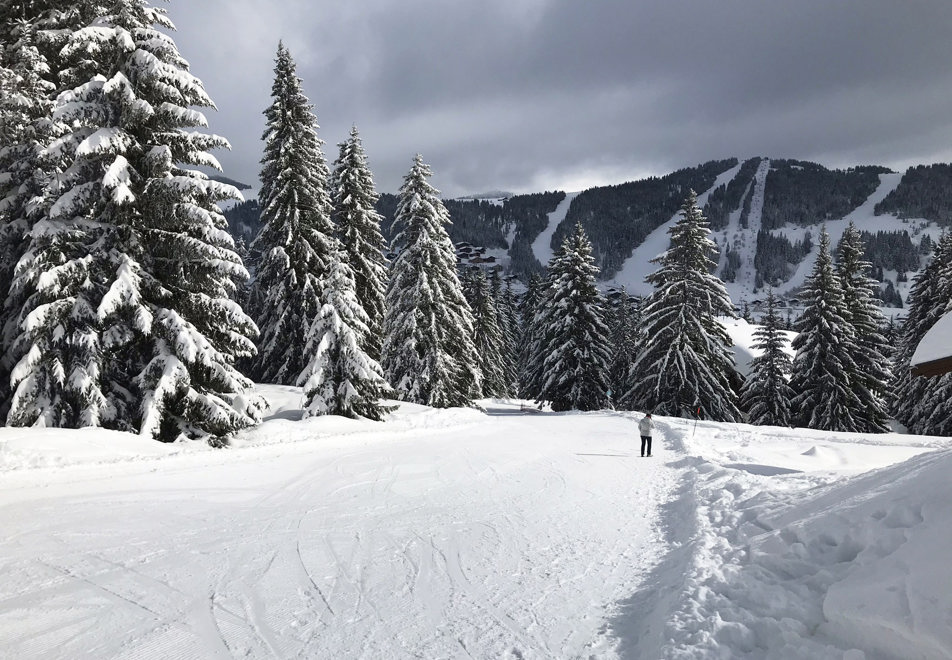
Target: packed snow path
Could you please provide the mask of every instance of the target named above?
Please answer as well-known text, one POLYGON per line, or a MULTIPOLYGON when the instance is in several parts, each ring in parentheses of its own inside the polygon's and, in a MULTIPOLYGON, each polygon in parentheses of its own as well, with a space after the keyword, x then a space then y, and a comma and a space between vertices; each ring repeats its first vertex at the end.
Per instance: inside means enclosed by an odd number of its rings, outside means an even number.
POLYGON ((634 415, 610 412, 579 414, 520 414, 517 406, 499 404, 487 416, 472 410, 436 411, 406 406, 386 425, 329 420, 267 422, 233 450, 192 452, 89 466, 8 470, 0 483, 0 658, 374 658, 391 657, 564 658, 614 655, 610 627, 619 603, 630 597, 665 553, 658 517, 659 506, 673 497, 679 473, 666 465, 664 442, 656 438, 655 458, 639 458, 634 415))

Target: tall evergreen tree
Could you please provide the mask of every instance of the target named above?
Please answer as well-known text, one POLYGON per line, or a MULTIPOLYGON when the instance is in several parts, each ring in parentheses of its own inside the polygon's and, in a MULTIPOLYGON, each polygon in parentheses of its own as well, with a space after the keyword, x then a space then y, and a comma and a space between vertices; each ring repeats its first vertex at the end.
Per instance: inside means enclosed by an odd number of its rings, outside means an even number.
POLYGON ((631 369, 640 347, 640 314, 636 301, 628 295, 627 290, 623 288, 617 304, 611 314, 610 326, 612 330, 611 337, 611 362, 609 380, 614 399, 619 401, 619 406, 624 407, 623 396, 634 384, 631 380, 631 369))
POLYGON ((544 300, 547 289, 545 281, 538 273, 533 272, 529 279, 526 292, 520 302, 519 309, 521 319, 519 339, 519 350, 518 361, 519 383, 518 395, 523 398, 535 399, 541 389, 542 364, 544 359, 542 352, 543 332, 536 320, 541 320, 540 312, 544 309, 544 300))
POLYGON ((304 389, 304 417, 322 415, 340 415, 352 418, 362 417, 378 421, 391 409, 381 404, 380 399, 390 397, 393 393, 383 376, 381 366, 366 353, 364 336, 370 331, 366 313, 355 296, 356 286, 349 264, 342 257, 333 261, 324 292, 324 302, 307 334, 306 354, 310 361, 297 380, 304 389))
POLYGON ((861 234, 851 221, 843 234, 839 247, 837 271, 843 290, 845 307, 854 335, 854 343, 849 346, 857 371, 851 378, 860 406, 852 412, 861 432, 885 432, 889 430, 887 423, 886 393, 891 374, 886 354, 888 350, 881 328, 885 320, 874 296, 874 290, 878 291, 878 282, 867 276, 872 264, 863 258, 865 246, 861 234))
POLYGON ((506 379, 505 340, 500 326, 496 307, 487 278, 481 268, 473 268, 473 274, 475 289, 472 305, 474 332, 474 342, 483 378, 482 385, 482 397, 502 397, 508 395, 506 379))
POLYGON ((262 256, 252 288, 249 307, 261 332, 252 372, 259 381, 292 385, 307 365, 306 334, 320 309, 324 283, 335 255, 334 229, 331 219, 331 200, 327 190, 328 169, 316 131, 318 127, 308 99, 303 93, 301 81, 296 75, 296 66, 287 48, 279 43, 276 58, 271 104, 264 113, 268 123, 263 138, 265 145, 261 174, 262 187, 260 194, 262 229, 253 246, 262 256))
POLYGON ((850 347, 855 340, 853 329, 847 317, 848 313, 841 284, 833 267, 829 236, 823 227, 820 236, 819 251, 815 265, 804 286, 805 310, 794 327, 799 333, 791 345, 796 352, 793 362, 790 385, 796 393, 792 404, 796 414, 794 422, 799 426, 832 431, 858 431, 862 422, 853 416, 861 404, 854 379, 857 369, 850 347))
POLYGON ((732 342, 717 317, 734 318, 733 306, 723 283, 711 274, 715 264, 716 245, 709 237, 709 227, 697 204, 696 195, 692 190, 682 206, 680 219, 670 229, 671 245, 665 253, 652 261, 660 267, 645 279, 656 289, 645 301, 642 313, 645 343, 632 368, 634 385, 625 396, 625 406, 675 416, 691 416, 699 406, 706 417, 720 421, 735 421, 740 417, 735 390, 739 386, 731 350, 732 342))
POLYGON ((580 223, 576 223, 574 232, 564 240, 560 250, 549 263, 550 290, 544 315, 543 382, 537 399, 550 401, 553 410, 593 410, 609 407, 608 380, 610 356, 609 332, 604 322, 604 302, 596 286, 597 269, 592 256, 592 247, 580 223))
POLYGON ((455 250, 444 226, 449 223, 449 215, 436 190, 426 181, 433 173, 418 154, 401 187, 394 226, 397 232, 392 244, 396 251, 387 292, 382 363, 386 377, 402 399, 437 407, 467 406, 480 394, 482 377, 473 340, 473 315, 463 295, 457 274, 455 250))
POLYGON ((911 359, 918 345, 930 328, 946 313, 952 310, 952 234, 945 233, 939 240, 932 259, 916 278, 908 297, 908 313, 902 325, 893 364, 894 377, 892 386, 891 409, 893 416, 913 433, 948 436, 952 434, 952 375, 948 374, 932 377, 913 376, 910 369, 911 359))
POLYGON ((207 150, 227 146, 226 140, 193 130, 208 125, 202 113, 191 108, 214 106, 170 37, 159 29, 175 29, 163 12, 142 0, 116 0, 108 5, 82 5, 92 13, 83 29, 55 34, 66 41, 59 52, 64 64, 58 75, 66 91, 59 96, 52 118, 69 129, 45 151, 66 165, 46 192, 45 218, 32 226, 29 247, 18 268, 13 287, 28 294, 18 343, 26 349, 13 374, 14 391, 10 423, 67 426, 108 425, 168 441, 182 436, 220 439, 259 420, 259 401, 249 393, 252 384, 234 369, 235 359, 253 352, 254 325, 233 301, 236 281, 246 276, 217 203, 239 193, 186 166, 218 166, 207 150))
POLYGON ((382 329, 387 280, 386 243, 380 229, 382 217, 375 209, 378 198, 365 153, 356 127, 352 127, 349 139, 339 145, 339 156, 334 165, 331 192, 334 210, 333 218, 345 258, 353 272, 356 289, 356 297, 367 315, 368 329, 365 348, 372 359, 379 359, 382 340, 382 329))
MULTIPOLYGON (((33 222, 39 217, 39 207, 31 201, 40 198, 53 164, 43 157, 43 151, 60 129, 51 120, 55 87, 52 81, 52 70, 37 43, 37 33, 40 16, 20 7, 19 19, 0 23, 0 78, 0 201, 0 420, 5 420, 11 398, 10 375, 12 369, 22 356, 15 343, 27 294, 13 287, 16 266, 26 251, 33 222), (25 15, 30 16, 33 22, 23 19, 25 15)), ((11 3, 6 12, 0 13, 0 20, 9 18, 18 3, 11 3)))
POLYGON ((762 352, 751 361, 750 370, 741 392, 741 405, 747 412, 750 423, 757 425, 789 426, 793 417, 791 403, 795 394, 787 380, 792 368, 792 360, 784 350, 787 341, 782 329, 783 322, 776 309, 776 298, 770 289, 767 298, 767 312, 755 333, 753 347, 762 352))
POLYGON ((518 337, 520 332, 516 299, 511 286, 511 280, 507 278, 503 286, 498 269, 491 269, 489 278, 490 288, 495 305, 499 327, 502 334, 501 357, 505 382, 504 396, 512 396, 517 392, 518 382, 518 337))

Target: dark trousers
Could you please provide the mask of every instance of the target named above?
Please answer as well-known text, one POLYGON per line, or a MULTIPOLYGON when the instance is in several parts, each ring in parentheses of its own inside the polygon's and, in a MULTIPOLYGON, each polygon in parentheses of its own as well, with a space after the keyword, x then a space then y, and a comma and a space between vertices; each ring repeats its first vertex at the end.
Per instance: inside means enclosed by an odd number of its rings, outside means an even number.
POLYGON ((641 456, 651 455, 651 444, 652 440, 651 436, 641 436, 641 456), (645 451, 647 447, 647 452, 645 451))

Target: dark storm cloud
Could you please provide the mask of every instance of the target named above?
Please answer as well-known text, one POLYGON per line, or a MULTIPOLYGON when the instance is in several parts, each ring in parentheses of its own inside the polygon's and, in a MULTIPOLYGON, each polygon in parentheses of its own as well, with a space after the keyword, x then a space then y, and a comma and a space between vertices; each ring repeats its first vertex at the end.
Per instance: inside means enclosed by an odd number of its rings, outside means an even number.
POLYGON ((415 152, 422 152, 435 171, 434 184, 450 195, 496 188, 526 190, 578 187, 660 173, 713 158, 759 155, 813 159, 834 167, 871 162, 901 167, 914 162, 952 161, 952 4, 946 0, 799 0, 795 2, 716 0, 637 2, 630 0, 485 0, 481 2, 430 0, 327 2, 240 0, 195 0, 170 4, 170 15, 180 28, 176 40, 221 109, 210 115, 213 130, 230 138, 235 150, 220 157, 229 173, 246 180, 257 176, 263 108, 268 104, 274 50, 280 38, 289 46, 319 119, 329 161, 352 124, 358 124, 381 190, 395 191, 415 152))

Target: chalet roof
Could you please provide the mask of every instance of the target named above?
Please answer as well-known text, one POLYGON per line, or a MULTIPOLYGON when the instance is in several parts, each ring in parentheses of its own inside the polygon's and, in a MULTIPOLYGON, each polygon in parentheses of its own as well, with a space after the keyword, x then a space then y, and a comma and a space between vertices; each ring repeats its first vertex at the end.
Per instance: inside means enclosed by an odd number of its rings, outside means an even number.
POLYGON ((952 372, 952 312, 949 312, 939 319, 921 340, 911 359, 912 374, 919 376, 936 376, 952 372))

